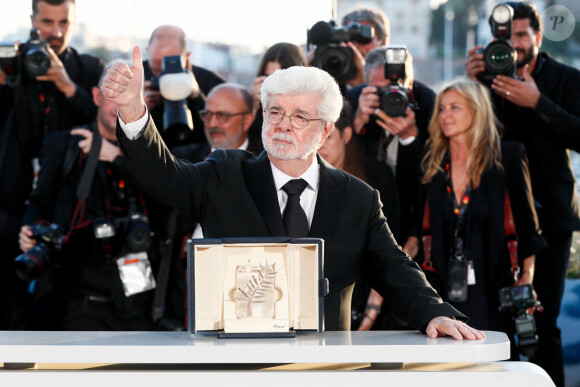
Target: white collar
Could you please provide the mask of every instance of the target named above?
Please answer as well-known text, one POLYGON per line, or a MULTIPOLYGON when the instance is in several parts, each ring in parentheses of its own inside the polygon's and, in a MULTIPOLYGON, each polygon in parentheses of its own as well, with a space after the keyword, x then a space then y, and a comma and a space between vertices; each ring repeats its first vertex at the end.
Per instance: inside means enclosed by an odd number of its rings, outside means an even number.
MULTIPOLYGON (((242 145, 236 149, 244 150, 247 150, 249 145, 249 140, 246 136, 246 138, 242 145)), ((211 151, 210 153, 216 150, 217 149, 210 145, 211 149, 211 151)))
MULTIPOLYGON (((316 154, 315 155, 312 164, 308 168, 303 174, 298 177, 304 179, 308 184, 307 188, 309 188, 315 192, 318 190, 319 176, 319 172, 320 166, 319 166, 316 154)), ((275 185, 277 191, 281 189, 287 182, 295 178, 286 174, 277 168, 274 164, 270 162, 272 170, 275 185)))

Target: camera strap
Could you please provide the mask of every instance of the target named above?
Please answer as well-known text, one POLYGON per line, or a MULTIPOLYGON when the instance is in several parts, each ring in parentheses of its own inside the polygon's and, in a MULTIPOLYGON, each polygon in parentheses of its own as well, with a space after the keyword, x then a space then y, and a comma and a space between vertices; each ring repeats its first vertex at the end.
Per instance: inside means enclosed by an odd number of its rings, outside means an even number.
POLYGON ((506 188, 504 209, 505 213, 504 218, 504 224, 506 236, 506 240, 511 264, 511 274, 516 282, 518 281, 520 272, 520 268, 518 262, 518 253, 517 255, 518 248, 516 231, 515 227, 515 223, 513 217, 509 195, 506 188))
POLYGON ((102 139, 97 131, 93 131, 93 135, 91 147, 90 151, 88 155, 86 164, 78 186, 76 194, 78 200, 85 200, 88 196, 93 182, 102 143, 102 139))
POLYGON ((175 236, 175 232, 177 221, 178 210, 172 209, 169 214, 167 221, 167 233, 165 239, 160 248, 161 250, 161 259, 156 280, 157 284, 153 299, 151 314, 154 323, 157 323, 163 316, 166 293, 170 270, 171 256, 173 248, 173 243, 175 236))
POLYGON ((470 200, 471 190, 471 186, 467 185, 462 199, 460 203, 458 203, 454 193, 452 185, 450 161, 448 160, 445 164, 445 182, 447 191, 453 205, 453 211, 456 216, 456 224, 454 234, 454 257, 458 260, 462 260, 465 254, 464 247, 466 236, 466 214, 470 200))

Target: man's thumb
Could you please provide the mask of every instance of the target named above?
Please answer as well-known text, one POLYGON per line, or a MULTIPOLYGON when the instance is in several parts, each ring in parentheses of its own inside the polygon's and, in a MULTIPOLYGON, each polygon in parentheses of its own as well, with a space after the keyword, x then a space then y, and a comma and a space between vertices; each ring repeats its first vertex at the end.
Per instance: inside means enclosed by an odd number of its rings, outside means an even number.
POLYGON ((142 70, 143 67, 141 50, 139 46, 135 46, 132 51, 132 65, 133 69, 140 70, 142 70))

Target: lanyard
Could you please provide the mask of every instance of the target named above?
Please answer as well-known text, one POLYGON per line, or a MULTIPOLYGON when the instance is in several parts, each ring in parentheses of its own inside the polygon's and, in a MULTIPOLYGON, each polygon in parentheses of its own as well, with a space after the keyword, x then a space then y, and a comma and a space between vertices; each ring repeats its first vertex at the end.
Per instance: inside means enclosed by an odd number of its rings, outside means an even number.
POLYGON ((471 191, 471 187, 467 184, 461 203, 458 204, 455 196, 452 185, 450 161, 446 161, 445 166, 445 176, 446 188, 451 201, 453 204, 453 211, 457 218, 454 236, 454 248, 455 252, 454 255, 457 260, 462 260, 464 256, 464 244, 466 232, 466 214, 470 199, 471 191))

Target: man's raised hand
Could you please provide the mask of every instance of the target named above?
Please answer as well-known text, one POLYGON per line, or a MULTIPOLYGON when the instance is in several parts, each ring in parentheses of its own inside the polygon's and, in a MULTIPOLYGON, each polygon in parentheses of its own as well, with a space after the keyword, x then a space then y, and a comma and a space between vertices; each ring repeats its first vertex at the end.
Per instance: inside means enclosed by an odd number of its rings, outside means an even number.
POLYGON ((116 104, 118 109, 120 118, 126 123, 134 122, 143 117, 146 111, 146 107, 143 94, 143 67, 140 46, 135 46, 132 52, 132 66, 122 62, 116 62, 107 72, 101 87, 104 96, 116 104))

